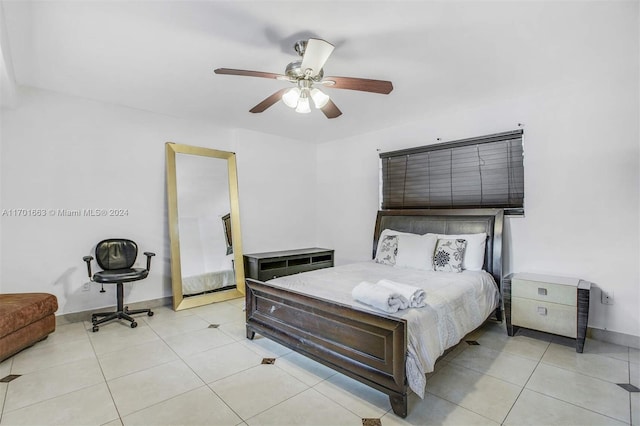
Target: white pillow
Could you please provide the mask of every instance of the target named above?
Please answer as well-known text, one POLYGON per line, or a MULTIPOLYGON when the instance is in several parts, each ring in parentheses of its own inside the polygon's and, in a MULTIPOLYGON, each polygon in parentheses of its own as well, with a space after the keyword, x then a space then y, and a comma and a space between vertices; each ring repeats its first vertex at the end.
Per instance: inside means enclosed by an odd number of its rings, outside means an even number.
POLYGON ((487 233, 479 233, 477 234, 466 234, 448 235, 438 234, 438 239, 463 239, 467 241, 462 268, 464 270, 478 271, 482 270, 484 265, 485 249, 487 237, 487 233))
POLYGON ((398 236, 398 251, 395 266, 400 267, 422 270, 433 270, 433 258, 438 237, 434 234, 419 235, 415 234, 402 234, 398 236))

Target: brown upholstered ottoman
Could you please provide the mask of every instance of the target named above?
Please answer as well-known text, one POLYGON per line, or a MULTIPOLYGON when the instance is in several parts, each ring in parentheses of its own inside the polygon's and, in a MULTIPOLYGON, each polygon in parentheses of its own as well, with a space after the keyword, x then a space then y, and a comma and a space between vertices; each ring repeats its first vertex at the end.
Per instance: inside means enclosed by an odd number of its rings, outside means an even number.
POLYGON ((47 337, 49 333, 54 331, 56 322, 54 314, 58 308, 57 299, 54 295, 45 293, 18 293, 14 294, 0 294, 0 362, 20 351, 47 337))

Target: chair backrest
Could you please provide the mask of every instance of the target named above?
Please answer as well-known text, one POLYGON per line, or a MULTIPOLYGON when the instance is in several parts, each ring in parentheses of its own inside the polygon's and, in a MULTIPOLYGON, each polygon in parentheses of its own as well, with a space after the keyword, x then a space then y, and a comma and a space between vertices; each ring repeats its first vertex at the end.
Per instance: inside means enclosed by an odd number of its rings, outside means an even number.
POLYGON ((128 269, 132 267, 136 260, 138 248, 136 242, 126 239, 106 239, 97 244, 95 252, 98 265, 104 270, 128 269))

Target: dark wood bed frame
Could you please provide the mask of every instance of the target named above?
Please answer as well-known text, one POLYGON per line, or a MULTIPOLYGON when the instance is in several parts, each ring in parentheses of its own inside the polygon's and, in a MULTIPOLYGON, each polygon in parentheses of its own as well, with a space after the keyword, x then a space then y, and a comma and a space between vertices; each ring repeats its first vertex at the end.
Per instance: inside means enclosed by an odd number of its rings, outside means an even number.
MULTIPOLYGON (((407 354, 407 321, 380 313, 367 311, 275 287, 253 279, 246 279, 246 326, 247 338, 252 339, 258 333, 318 362, 383 392, 388 395, 394 413, 401 417, 406 417, 408 388, 405 369, 405 362, 407 354)), ((485 270, 491 273, 500 289, 502 270, 502 241, 503 211, 499 209, 467 209, 463 210, 380 210, 377 215, 373 241, 373 255, 374 259, 380 233, 385 229, 415 233, 464 234, 486 232, 488 236, 485 253, 485 270)), ((500 306, 496 311, 497 320, 502 321, 500 306)))

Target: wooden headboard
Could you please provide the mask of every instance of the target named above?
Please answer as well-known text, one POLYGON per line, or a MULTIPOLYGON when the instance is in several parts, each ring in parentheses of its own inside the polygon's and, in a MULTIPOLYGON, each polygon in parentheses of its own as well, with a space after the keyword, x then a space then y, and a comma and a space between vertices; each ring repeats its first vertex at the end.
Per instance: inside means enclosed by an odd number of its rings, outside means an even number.
POLYGON ((380 210, 377 214, 373 243, 373 258, 375 258, 379 237, 382 231, 387 229, 418 234, 434 233, 441 234, 469 234, 486 232, 488 236, 485 253, 484 268, 487 272, 491 273, 500 289, 502 274, 502 243, 503 209, 457 209, 455 210, 380 210))

